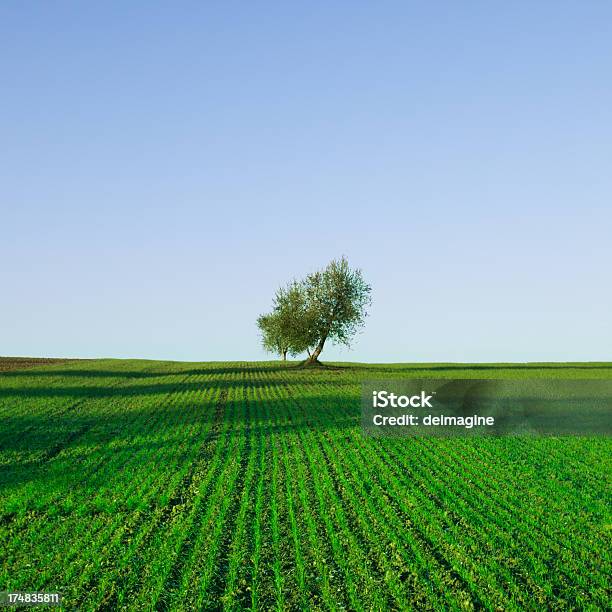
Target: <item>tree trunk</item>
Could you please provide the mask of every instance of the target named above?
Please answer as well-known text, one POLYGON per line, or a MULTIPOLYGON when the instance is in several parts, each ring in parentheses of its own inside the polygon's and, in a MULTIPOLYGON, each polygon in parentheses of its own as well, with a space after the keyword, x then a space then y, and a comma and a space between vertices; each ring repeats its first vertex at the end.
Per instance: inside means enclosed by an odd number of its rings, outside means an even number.
POLYGON ((286 361, 287 351, 288 350, 283 350, 282 353, 282 357, 283 361, 286 361))
POLYGON ((318 358, 322 351, 326 340, 326 335, 319 342, 313 351, 309 356, 304 365, 313 365, 319 363, 318 358))

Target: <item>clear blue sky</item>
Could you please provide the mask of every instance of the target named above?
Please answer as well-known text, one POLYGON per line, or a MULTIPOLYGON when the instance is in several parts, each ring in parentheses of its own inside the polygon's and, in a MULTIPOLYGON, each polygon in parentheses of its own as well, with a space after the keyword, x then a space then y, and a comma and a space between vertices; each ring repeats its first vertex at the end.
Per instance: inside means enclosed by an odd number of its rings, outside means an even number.
POLYGON ((370 361, 604 360, 612 358, 612 2, 566 2, 192 2, 14 2, 0 4, 0 239, 2 282, 0 306, 0 355, 151 357, 194 360, 264 358, 255 324, 256 315, 268 309, 276 286, 344 254, 372 283, 374 304, 366 327, 351 351, 327 348, 323 358, 370 361))

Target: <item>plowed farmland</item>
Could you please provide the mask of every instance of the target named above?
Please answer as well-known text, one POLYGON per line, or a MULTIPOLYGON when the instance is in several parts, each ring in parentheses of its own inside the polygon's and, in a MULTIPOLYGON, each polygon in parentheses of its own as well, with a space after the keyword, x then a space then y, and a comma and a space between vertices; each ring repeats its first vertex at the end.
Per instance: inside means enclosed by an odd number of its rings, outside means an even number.
POLYGON ((376 366, 343 363, 323 369, 301 369, 276 363, 189 363, 100 360, 54 364, 0 372, 0 590, 61 591, 66 609, 271 610, 543 609, 604 608, 610 606, 612 441, 608 438, 384 439, 363 437, 360 426, 360 384, 365 378, 434 377, 544 377, 589 378, 612 377, 612 364, 376 366))

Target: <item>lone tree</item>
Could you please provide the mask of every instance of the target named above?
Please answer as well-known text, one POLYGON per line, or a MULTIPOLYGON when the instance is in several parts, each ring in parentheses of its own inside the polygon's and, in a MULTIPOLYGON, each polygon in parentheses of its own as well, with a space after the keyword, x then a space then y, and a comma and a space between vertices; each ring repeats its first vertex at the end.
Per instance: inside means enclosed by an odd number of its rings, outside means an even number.
POLYGON ((308 345, 314 347, 304 365, 318 364, 318 360, 327 340, 349 346, 357 330, 363 326, 367 312, 367 308, 371 303, 371 288, 363 278, 361 270, 350 268, 346 257, 333 261, 323 270, 308 275, 304 282, 305 299, 308 306, 308 345))
POLYGON ((370 296, 371 288, 364 280, 360 270, 350 268, 345 257, 338 260, 334 260, 324 270, 308 275, 303 281, 294 281, 276 292, 272 313, 258 317, 258 325, 261 331, 264 348, 279 354, 285 359, 288 352, 294 356, 305 351, 309 355, 303 365, 319 364, 318 360, 327 340, 349 346, 357 330, 362 326, 367 315, 366 309, 371 302, 370 296))

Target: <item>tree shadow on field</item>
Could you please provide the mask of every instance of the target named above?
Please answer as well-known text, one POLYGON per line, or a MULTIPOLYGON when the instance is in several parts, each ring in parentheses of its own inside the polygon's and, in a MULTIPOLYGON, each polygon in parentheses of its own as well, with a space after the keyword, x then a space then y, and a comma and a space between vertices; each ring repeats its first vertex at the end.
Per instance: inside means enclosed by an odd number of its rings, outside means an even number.
POLYGON ((332 380, 335 385, 355 384, 348 379, 341 381, 330 378, 326 381, 323 375, 336 372, 330 368, 303 368, 296 364, 284 365, 248 363, 244 366, 190 367, 182 370, 157 372, 136 370, 132 371, 90 370, 82 369, 32 373, 29 378, 22 373, 14 373, 4 380, 19 379, 12 384, 3 386, 0 377, 0 398, 46 398, 70 397, 76 400, 110 398, 134 398, 138 396, 162 395, 174 392, 204 391, 210 388, 225 390, 244 388, 262 388, 287 384, 313 387, 332 380), (76 380, 65 380, 72 377, 76 380))
MULTIPOLYGON (((11 371, 3 373, 2 377, 7 379, 14 378, 30 378, 51 377, 64 378, 68 377, 83 378, 126 378, 131 379, 154 378, 176 373, 174 372, 158 373, 148 371, 132 370, 99 370, 77 369, 70 369, 66 370, 42 370, 38 371, 26 370, 11 371)), ((177 375, 181 372, 176 372, 177 375)))
POLYGON ((217 365, 213 362, 197 365, 178 362, 170 362, 166 364, 162 362, 149 369, 136 370, 114 369, 95 369, 77 368, 61 369, 21 370, 0 372, 1 378, 27 378, 52 377, 63 378, 67 377, 84 378, 114 378, 139 379, 158 378, 170 376, 200 375, 200 376, 241 374, 246 373, 255 374, 259 373, 290 372, 302 369, 299 363, 275 364, 252 362, 245 362, 244 364, 228 365, 221 363, 217 365))
MULTIPOLYGON (((216 378, 199 382, 181 381, 137 385, 95 386, 65 386, 42 386, 0 387, 0 398, 43 398, 66 397, 77 399, 124 398, 135 398, 139 396, 166 395, 175 392, 204 391, 211 388, 218 388, 222 390, 249 388, 264 388, 283 383, 279 380, 249 380, 216 378)), ((292 384, 315 387, 322 381, 305 377, 292 377, 288 382, 292 384)))
POLYGON ((612 374, 612 364, 595 364, 591 365, 587 363, 575 364, 570 363, 548 364, 467 364, 430 365, 426 364, 341 364, 332 364, 329 369, 348 372, 352 371, 383 372, 399 373, 408 372, 449 371, 461 371, 482 370, 499 371, 528 370, 532 371, 541 370, 567 370, 571 369, 590 370, 609 370, 612 374))
MULTIPOLYGON (((255 399, 241 395, 237 398, 227 400, 220 411, 218 402, 209 398, 199 401, 190 399, 159 403, 144 408, 134 407, 132 402, 115 402, 110 411, 101 413, 99 408, 90 411, 86 402, 75 411, 56 416, 30 414, 4 417, 0 440, 0 523, 6 513, 2 498, 25 483, 36 483, 36 487, 25 490, 25 504, 36 503, 34 491, 54 491, 68 493, 76 487, 87 495, 116 485, 123 478, 145 478, 152 470, 157 471, 182 460, 188 461, 204 443, 216 445, 223 436, 244 436, 254 444, 256 439, 279 435, 299 435, 306 432, 343 431, 360 426, 359 402, 354 403, 348 411, 339 412, 327 409, 323 412, 301 406, 288 398, 255 399), (161 465, 160 456, 165 458, 161 465)), ((308 395, 309 406, 326 406, 330 400, 329 395, 308 395)))

